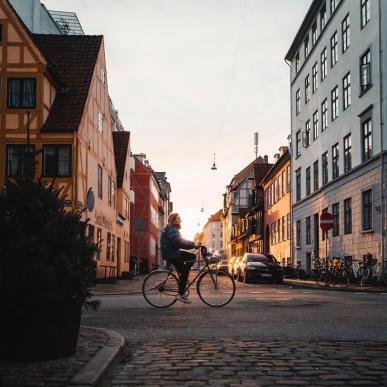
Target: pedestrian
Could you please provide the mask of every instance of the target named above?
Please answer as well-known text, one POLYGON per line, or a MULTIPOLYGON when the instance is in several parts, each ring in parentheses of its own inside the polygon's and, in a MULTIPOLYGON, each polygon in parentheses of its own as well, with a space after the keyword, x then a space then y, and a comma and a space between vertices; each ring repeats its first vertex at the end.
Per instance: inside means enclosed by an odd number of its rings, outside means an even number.
POLYGON ((186 293, 185 295, 186 286, 190 270, 196 259, 196 255, 186 250, 200 247, 200 244, 195 244, 194 242, 183 239, 179 231, 181 227, 181 219, 178 213, 171 213, 168 218, 168 223, 161 235, 160 242, 162 258, 168 262, 174 265, 179 275, 179 289, 177 297, 178 300, 185 303, 191 303, 186 293))

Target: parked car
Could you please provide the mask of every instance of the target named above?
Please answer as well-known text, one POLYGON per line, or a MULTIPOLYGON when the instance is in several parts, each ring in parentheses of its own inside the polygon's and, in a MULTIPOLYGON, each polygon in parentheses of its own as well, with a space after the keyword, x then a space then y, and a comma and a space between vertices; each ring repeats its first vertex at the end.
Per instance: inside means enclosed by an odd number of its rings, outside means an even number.
POLYGON ((272 282, 283 283, 284 272, 282 268, 279 263, 273 255, 264 253, 265 254, 261 254, 245 253, 240 262, 239 266, 238 277, 237 275, 238 280, 242 280, 247 283, 250 279, 265 280, 272 282))
POLYGON ((217 269, 222 271, 227 272, 228 270, 228 263, 227 259, 224 258, 223 257, 217 265, 217 269))
POLYGON ((233 265, 232 274, 231 274, 235 279, 238 278, 239 269, 240 265, 240 263, 243 257, 236 257, 234 261, 233 260, 233 265))
POLYGON ((231 276, 233 276, 233 268, 234 262, 236 258, 237 257, 231 257, 228 261, 228 271, 231 276))

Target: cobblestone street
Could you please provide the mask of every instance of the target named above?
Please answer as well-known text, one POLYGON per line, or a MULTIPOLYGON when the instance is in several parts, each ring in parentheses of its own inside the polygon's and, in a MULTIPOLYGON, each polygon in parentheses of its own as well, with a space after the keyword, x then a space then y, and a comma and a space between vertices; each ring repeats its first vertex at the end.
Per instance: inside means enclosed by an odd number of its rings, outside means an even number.
POLYGON ((118 366, 112 378, 112 385, 117 386, 198 386, 202 385, 223 386, 334 386, 387 386, 387 343, 366 341, 360 342, 318 342, 282 341, 272 342, 220 340, 214 341, 194 341, 158 341, 145 343, 131 342, 128 346, 131 355, 118 366))

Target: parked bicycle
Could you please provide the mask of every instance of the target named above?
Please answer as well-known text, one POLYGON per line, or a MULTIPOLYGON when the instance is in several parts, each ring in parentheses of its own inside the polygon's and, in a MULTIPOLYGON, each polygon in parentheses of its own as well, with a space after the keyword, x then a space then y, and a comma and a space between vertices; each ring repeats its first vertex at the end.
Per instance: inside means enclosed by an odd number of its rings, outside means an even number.
POLYGON ((334 258, 328 261, 328 268, 326 267, 325 262, 319 261, 319 267, 314 273, 317 284, 321 286, 346 287, 350 286, 350 275, 349 271, 345 267, 343 261, 339 258, 334 258))
MULTIPOLYGON (((201 300, 206 304, 213 307, 219 307, 227 305, 233 298, 235 294, 236 288, 234 280, 229 273, 217 268, 220 258, 210 251, 203 245, 199 247, 199 257, 203 258, 205 264, 191 281, 187 282, 186 292, 189 292, 192 285, 197 281, 196 290, 201 300)), ((165 308, 174 304, 177 300, 179 285, 179 276, 172 265, 168 270, 156 270, 150 273, 144 280, 142 288, 142 292, 145 299, 150 305, 159 308, 165 308)))
MULTIPOLYGON (((368 254, 363 258, 363 262, 360 262, 358 271, 357 272, 357 276, 362 287, 367 285, 374 277, 376 269, 377 260, 372 254, 368 254)), ((382 270, 381 274, 378 279, 386 285, 387 285, 387 262, 386 260, 382 266, 382 270)))

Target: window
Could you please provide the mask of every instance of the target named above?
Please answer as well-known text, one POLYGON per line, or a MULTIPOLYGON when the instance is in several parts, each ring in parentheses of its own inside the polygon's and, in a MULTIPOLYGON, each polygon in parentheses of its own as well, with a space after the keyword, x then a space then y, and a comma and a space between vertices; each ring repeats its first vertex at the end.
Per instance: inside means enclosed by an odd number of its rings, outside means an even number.
POLYGON ((43 175, 46 177, 71 177, 71 145, 43 145, 43 175))
POLYGON ((325 152, 322 156, 322 185, 324 185, 328 183, 328 152, 325 152))
POLYGON ((286 221, 285 220, 285 216, 283 216, 282 219, 282 239, 283 241, 286 240, 286 236, 285 225, 286 221))
POLYGON ((115 210, 116 206, 116 184, 114 181, 112 184, 112 201, 113 207, 115 210))
POLYGON ((116 239, 114 235, 112 235, 111 238, 111 261, 114 262, 115 260, 115 247, 116 249, 115 243, 116 239))
POLYGON ((310 171, 310 167, 306 168, 306 195, 309 196, 311 192, 311 180, 310 171))
POLYGON ((316 110, 313 115, 313 140, 316 140, 318 136, 318 110, 316 110))
POLYGON ((110 261, 111 249, 111 233, 109 232, 107 233, 107 237, 106 254, 106 260, 109 261, 110 261))
POLYGON ((282 194, 281 192, 282 196, 284 196, 286 192, 285 191, 285 181, 286 183, 285 176, 285 172, 283 169, 281 176, 281 180, 282 194))
POLYGON ((316 160, 313 164, 313 185, 314 191, 317 191, 319 188, 319 175, 318 160, 316 160))
POLYGON ((344 173, 349 171, 352 169, 351 162, 351 134, 349 134, 345 137, 344 138, 344 173))
POLYGON ((326 24, 326 5, 324 0, 324 3, 320 11, 320 30, 322 31, 324 28, 326 24))
POLYGON ((97 249, 98 247, 96 258, 97 256, 97 260, 100 260, 102 247, 102 229, 98 228, 97 229, 97 249))
POLYGON ((351 104, 351 90, 350 77, 350 73, 348 73, 343 79, 343 110, 347 109, 351 104))
POLYGON ((337 7, 339 0, 330 0, 330 11, 331 15, 333 14, 337 7))
POLYGON ((300 68, 300 64, 299 51, 296 55, 295 63, 296 73, 297 74, 299 72, 300 68))
POLYGON ((338 111, 339 105, 339 103, 338 98, 339 100, 338 93, 338 86, 336 86, 331 92, 331 118, 333 122, 339 115, 339 109, 338 111))
POLYGON ((102 168, 99 164, 98 166, 98 197, 101 198, 102 198, 103 189, 102 188, 102 168))
POLYGON ((334 179, 338 177, 339 175, 339 145, 338 143, 333 146, 332 147, 332 179, 334 179))
POLYGON ((291 169, 289 164, 286 169, 287 185, 287 192, 290 192, 291 188, 291 169))
POLYGON ((278 219, 277 224, 277 242, 279 243, 281 240, 281 219, 278 219))
POLYGON ((282 193, 281 195, 282 191, 281 180, 281 176, 278 176, 277 181, 278 196, 278 200, 282 197, 282 193))
POLYGON ((347 198, 349 199, 344 200, 344 234, 351 234, 352 232, 352 215, 351 202, 351 198, 347 198))
POLYGON ((363 162, 369 160, 372 156, 372 121, 370 116, 369 118, 362 122, 362 156, 363 162))
POLYGON ((337 31, 336 31, 331 38, 331 67, 333 68, 336 63, 337 63, 338 59, 338 46, 337 31))
POLYGON ((296 93, 296 114, 298 115, 300 112, 300 89, 298 89, 296 93))
POLYGON ((342 25, 342 49, 343 53, 346 52, 346 51, 350 45, 350 20, 349 15, 348 13, 344 19, 343 18, 342 25))
POLYGON ((316 44, 317 40, 317 21, 316 19, 312 26, 312 46, 314 46, 316 44))
POLYGON ((340 231, 339 228, 339 221, 340 223, 339 214, 339 203, 336 203, 332 205, 333 224, 333 237, 338 236, 339 236, 340 231))
POLYGON ((7 144, 6 147, 6 173, 7 177, 33 177, 35 174, 35 145, 29 145, 17 144, 13 145, 7 144))
POLYGON ((328 106, 327 99, 326 99, 322 102, 321 107, 321 122, 322 126, 321 130, 323 131, 327 128, 328 124, 328 119, 327 112, 328 106))
POLYGON ((36 78, 8 78, 8 108, 36 108, 36 78))
POLYGON ((287 233, 286 233, 288 241, 290 239, 290 235, 291 221, 290 213, 289 212, 286 216, 287 220, 287 233))
POLYGON ((362 221, 363 231, 371 230, 373 226, 372 221, 373 223, 372 204, 372 189, 363 192, 362 195, 362 221))
POLYGON ((276 244, 277 242, 277 224, 276 220, 273 224, 273 243, 276 244))
POLYGON ((305 103, 307 103, 310 99, 310 80, 309 73, 305 79, 305 103))
MULTIPOLYGON (((327 239, 328 235, 328 231, 323 230, 322 233, 322 239, 323 241, 327 239)), ((328 212, 328 208, 326 208, 322 210, 322 213, 327 212, 328 212)))
POLYGON ((365 28, 363 27, 369 22, 370 18, 370 1, 368 0, 361 0, 361 28, 365 28))
POLYGON ((300 148, 301 138, 301 134, 300 129, 296 134, 296 158, 300 156, 301 155, 300 148))
POLYGON ((112 204, 112 180, 110 176, 108 176, 107 186, 108 192, 108 205, 111 206, 112 204))
POLYGON ((306 217, 306 244, 309 245, 311 244, 311 220, 310 216, 308 217, 306 217))
POLYGON ((305 129, 303 141, 303 145, 305 148, 309 147, 310 143, 310 120, 306 120, 308 121, 305 124, 305 129))
POLYGON ((298 203, 301 199, 301 168, 299 168, 296 172, 296 200, 298 203))
POLYGON ((326 46, 321 53, 321 81, 322 81, 326 78, 327 74, 327 51, 326 46))
POLYGON ((297 220, 296 225, 296 246, 299 247, 301 246, 301 220, 297 220))
POLYGON ((360 78, 361 91, 363 92, 365 91, 372 86, 371 81, 372 81, 371 72, 371 53, 369 49, 361 58, 360 61, 360 78))
POLYGON ((318 88, 318 64, 317 62, 313 65, 312 70, 312 92, 315 93, 318 88))
POLYGON ((0 24, 0 42, 3 42, 3 26, 4 25, 0 24))
POLYGON ((307 58, 310 52, 309 40, 309 36, 306 36, 305 40, 304 41, 304 49, 305 59, 307 58))
POLYGON ((129 263, 130 257, 130 246, 128 241, 125 241, 124 244, 124 261, 125 263, 129 263))

